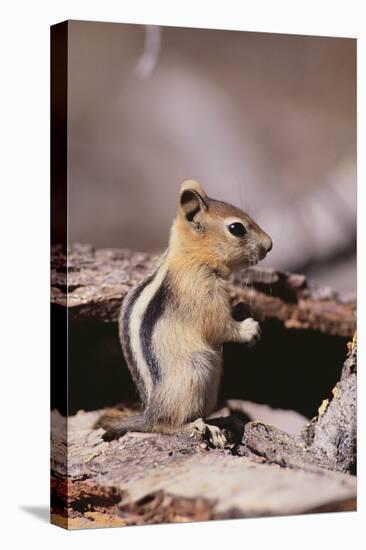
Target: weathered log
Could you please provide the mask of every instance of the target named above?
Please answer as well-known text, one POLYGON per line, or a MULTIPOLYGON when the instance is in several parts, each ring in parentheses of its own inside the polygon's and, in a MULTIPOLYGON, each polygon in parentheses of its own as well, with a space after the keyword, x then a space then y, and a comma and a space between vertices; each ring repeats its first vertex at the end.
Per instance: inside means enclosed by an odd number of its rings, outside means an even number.
POLYGON ((322 289, 309 286, 304 275, 279 272, 272 269, 256 267, 241 273, 233 278, 233 286, 232 293, 234 305, 242 303, 249 304, 251 314, 257 319, 262 321, 275 318, 282 322, 287 329, 304 329, 315 330, 331 335, 351 338, 356 328, 356 303, 354 297, 342 295, 327 288, 322 289))
POLYGON ((356 469, 357 414, 357 348, 355 336, 349 347, 348 357, 343 367, 341 378, 332 391, 333 396, 330 400, 326 398, 319 408, 319 413, 305 429, 303 435, 305 441, 311 450, 316 453, 320 460, 328 462, 331 469, 355 473, 356 469))
MULTIPOLYGON (((169 435, 128 433, 117 441, 107 443, 102 440, 103 428, 95 429, 96 421, 105 411, 81 412, 67 420, 56 411, 52 411, 52 521, 60 526, 73 528, 203 520, 225 518, 282 515, 327 511, 356 510, 356 479, 342 472, 354 472, 356 459, 356 347, 353 343, 343 369, 341 379, 333 392, 333 398, 326 408, 322 404, 318 416, 300 430, 302 417, 293 413, 271 411, 268 407, 258 406, 238 400, 228 401, 225 407, 212 416, 219 416, 242 413, 249 420, 253 413, 263 416, 267 421, 278 418, 283 427, 296 426, 291 434, 258 420, 246 422, 242 440, 235 443, 233 439, 223 450, 210 448, 208 443, 195 436, 185 433, 169 435)), ((109 411, 116 416, 122 416, 132 413, 122 408, 109 411)))
MULTIPOLYGON (((51 281, 51 299, 53 304, 68 308, 69 319, 95 319, 107 322, 117 322, 120 305, 128 290, 149 273, 156 264, 158 256, 121 249, 106 249, 94 250, 91 246, 74 244, 67 252, 60 248, 54 248, 52 252, 51 281)), ((351 338, 355 330, 356 322, 355 310, 356 306, 354 298, 340 295, 329 290, 309 287, 305 276, 279 272, 274 270, 256 267, 242 272, 232 279, 232 297, 234 307, 243 301, 258 320, 277 319, 288 328, 313 329, 327 334, 351 338)))
POLYGON ((349 353, 342 370, 341 379, 332 390, 333 396, 331 400, 325 399, 320 406, 318 416, 313 418, 311 422, 305 425, 300 435, 290 435, 284 431, 262 422, 253 422, 246 425, 243 441, 250 450, 258 455, 265 457, 267 461, 288 467, 292 467, 302 464, 314 464, 331 470, 350 473, 356 473, 356 442, 357 426, 356 422, 357 402, 357 361, 356 344, 354 340, 350 347, 349 353))
MULTIPOLYGON (((268 457, 268 447, 261 449, 258 441, 254 447, 248 437, 250 427, 272 429, 259 421, 247 423, 246 435, 240 445, 230 444, 223 450, 210 448, 208 443, 195 436, 185 433, 170 435, 129 433, 117 441, 107 443, 102 440, 103 429, 94 429, 95 423, 102 411, 82 412, 68 419, 68 431, 66 440, 65 419, 54 410, 52 416, 52 522, 65 527, 74 528, 170 522, 195 521, 225 518, 296 514, 323 511, 354 510, 356 505, 356 481, 353 476, 328 470, 314 460, 304 460, 305 446, 299 444, 290 462, 290 448, 286 448, 286 463, 273 456, 268 457)), ((280 439, 276 438, 271 443, 278 448, 280 439)))
MULTIPOLYGON (((239 440, 234 432, 227 431, 229 442, 224 450, 210 448, 207 442, 185 433, 171 435, 130 433, 108 444, 101 439, 104 430, 93 427, 104 410, 79 413, 67 419, 54 410, 52 416, 52 517, 54 523, 71 528, 201 520, 231 517, 248 517, 328 511, 351 510, 356 509, 356 479, 348 473, 355 473, 356 449, 356 348, 353 343, 343 369, 341 379, 334 389, 332 401, 321 404, 318 416, 310 422, 296 412, 273 411, 268 407, 251 404, 240 400, 230 400, 214 416, 236 415, 242 429, 239 440)), ((55 248, 52 258, 52 302, 56 308, 67 308, 69 319, 78 321, 116 322, 121 301, 129 289, 153 269, 158 257, 121 250, 94 250, 90 247, 74 245, 66 256, 63 250, 55 248)), ((328 291, 309 288, 303 276, 256 268, 232 279, 233 315, 244 316, 250 313, 260 320, 278 320, 285 329, 308 329, 334 336, 351 338, 355 328, 355 302, 328 291)), ((132 412, 123 407, 112 411, 116 416, 132 412)))

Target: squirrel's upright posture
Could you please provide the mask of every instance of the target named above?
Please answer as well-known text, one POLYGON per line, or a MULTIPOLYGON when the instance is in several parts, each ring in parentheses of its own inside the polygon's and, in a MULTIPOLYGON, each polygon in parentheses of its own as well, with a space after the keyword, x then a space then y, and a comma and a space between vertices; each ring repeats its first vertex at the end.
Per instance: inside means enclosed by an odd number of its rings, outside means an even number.
POLYGON ((124 299, 119 320, 120 338, 125 358, 138 389, 144 409, 142 414, 130 417, 109 426, 103 437, 106 441, 119 437, 128 431, 167 432, 190 430, 208 434, 213 445, 224 446, 225 437, 219 428, 206 423, 203 419, 213 412, 217 399, 222 367, 222 346, 224 342, 242 342, 253 345, 260 336, 260 325, 250 317, 239 323, 232 318, 229 295, 228 278, 233 270, 254 265, 272 249, 272 240, 246 213, 232 205, 208 197, 199 183, 188 179, 181 185, 178 213, 172 225, 169 244, 155 271, 130 291, 124 299))

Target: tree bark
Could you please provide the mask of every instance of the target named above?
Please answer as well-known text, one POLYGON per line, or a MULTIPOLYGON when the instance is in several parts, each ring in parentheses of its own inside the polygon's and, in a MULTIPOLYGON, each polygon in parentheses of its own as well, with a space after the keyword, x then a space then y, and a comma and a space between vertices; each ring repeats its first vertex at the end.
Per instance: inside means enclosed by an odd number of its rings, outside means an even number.
MULTIPOLYGON (((96 320, 107 322, 117 322, 122 300, 130 288, 152 271, 158 260, 158 256, 121 249, 106 249, 94 250, 91 246, 74 244, 67 253, 61 248, 54 248, 52 252, 51 279, 51 298, 53 305, 68 307, 69 319, 96 320)), ((237 315, 249 313, 261 321, 268 319, 277 319, 287 328, 316 330, 331 335, 352 338, 356 325, 356 303, 354 298, 337 294, 328 289, 319 289, 309 286, 305 277, 301 275, 279 272, 273 269, 255 267, 240 273, 232 278, 231 293, 233 302, 237 315), (244 308, 238 305, 243 303, 248 304, 244 308)))
MULTIPOLYGON (((182 433, 172 435, 128 433, 117 441, 107 443, 102 440, 103 429, 93 427, 106 409, 89 412, 80 411, 67 419, 56 410, 52 410, 52 521, 64 527, 75 528, 202 520, 223 518, 267 516, 356 509, 356 480, 354 476, 356 469, 356 399, 357 365, 356 342, 354 337, 339 381, 320 406, 318 415, 310 422, 296 413, 272 411, 269 407, 249 404, 240 400, 228 400, 216 416, 234 416, 237 424, 227 430, 228 444, 223 450, 211 448, 205 440, 182 433), (281 419, 281 427, 285 415, 290 415, 294 430, 281 429, 272 424, 281 419)), ((60 249, 54 248, 52 258, 52 305, 57 308, 67 308, 69 319, 79 322, 116 323, 121 302, 129 289, 154 268, 158 257, 124 250, 94 250, 89 246, 74 245, 67 255, 60 249)), ((252 314, 260 320, 276 319, 287 330, 311 330, 337 337, 353 338, 356 321, 355 301, 329 291, 310 288, 304 276, 278 272, 270 269, 254 268, 233 278, 230 286, 235 317, 244 317, 252 314)), ((131 410, 123 407, 111 411, 115 416, 131 414, 131 410)))
MULTIPOLYGON (((168 522, 199 521, 213 519, 356 510, 356 478, 348 473, 355 473, 356 455, 356 346, 353 342, 343 369, 341 379, 334 390, 332 401, 319 407, 319 415, 303 427, 302 433, 296 435, 290 434, 260 420, 242 421, 244 432, 242 439, 236 442, 230 430, 226 432, 230 443, 223 450, 210 448, 209 444, 197 436, 184 433, 169 435, 128 433, 117 441, 107 443, 102 440, 103 429, 94 427, 100 415, 107 411, 81 412, 67 420, 56 411, 52 411, 52 457, 51 461, 52 523, 71 529, 90 527, 117 526, 168 522)), ((228 403, 217 415, 227 414, 250 413, 247 403, 236 400, 228 403)), ((109 411, 116 416, 130 414, 129 410, 121 408, 109 411)))

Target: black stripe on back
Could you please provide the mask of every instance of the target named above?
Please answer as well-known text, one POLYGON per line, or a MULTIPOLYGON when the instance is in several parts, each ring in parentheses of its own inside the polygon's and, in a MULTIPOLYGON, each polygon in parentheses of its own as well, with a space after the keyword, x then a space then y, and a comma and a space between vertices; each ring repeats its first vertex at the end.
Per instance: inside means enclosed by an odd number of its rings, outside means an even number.
POLYGON ((152 341, 153 331, 157 322, 164 312, 169 297, 170 291, 168 277, 166 276, 150 301, 146 309, 140 328, 140 340, 143 354, 150 371, 154 383, 158 382, 161 375, 159 362, 153 350, 152 341))
POLYGON ((124 352, 125 352, 127 363, 130 369, 134 381, 137 386, 142 402, 145 403, 147 397, 145 384, 137 365, 136 362, 131 345, 130 332, 129 324, 132 310, 138 298, 147 285, 151 283, 157 273, 154 272, 139 284, 135 288, 129 298, 126 307, 122 306, 121 317, 122 327, 120 327, 120 337, 124 352))

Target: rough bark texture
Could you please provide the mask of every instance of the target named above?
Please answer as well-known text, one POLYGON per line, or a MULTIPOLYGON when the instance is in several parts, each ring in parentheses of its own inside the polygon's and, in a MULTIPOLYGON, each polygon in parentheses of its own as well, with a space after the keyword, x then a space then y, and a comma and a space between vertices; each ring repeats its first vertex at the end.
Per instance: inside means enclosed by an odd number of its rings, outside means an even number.
POLYGON ((243 302, 250 304, 251 311, 254 317, 261 321, 268 319, 275 318, 283 322, 285 327, 291 329, 308 329, 320 331, 324 333, 336 336, 352 337, 356 327, 356 303, 353 296, 344 296, 336 293, 327 288, 310 288, 304 275, 279 272, 272 269, 264 269, 259 267, 248 270, 242 274, 233 278, 233 292, 234 304, 243 302))
POLYGON ((269 461, 287 467, 293 467, 300 463, 315 464, 328 469, 342 472, 355 473, 356 469, 356 459, 357 405, 356 401, 357 391, 357 348, 355 339, 349 346, 349 353, 343 367, 341 378, 332 391, 332 399, 325 399, 319 407, 318 416, 305 425, 300 435, 291 435, 270 425, 260 422, 248 424, 245 429, 244 442, 250 450, 264 457, 269 461))
MULTIPOLYGON (((54 410, 52 416, 52 484, 53 522, 64 527, 75 528, 205 520, 212 519, 296 514, 320 511, 354 510, 356 506, 356 479, 348 474, 331 471, 332 464, 318 456, 313 447, 309 447, 300 435, 290 435, 259 420, 247 422, 242 440, 238 443, 230 443, 222 450, 211 448, 206 441, 186 433, 171 435, 128 433, 117 441, 106 443, 100 438, 104 430, 93 428, 102 411, 82 412, 67 420, 54 410)), ((250 404, 235 401, 231 407, 229 402, 225 408, 229 412, 250 411, 250 404)), ((125 410, 113 412, 122 415, 129 413, 125 410)))
MULTIPOLYGON (((54 248, 52 255, 51 284, 51 299, 53 304, 68 307, 69 319, 98 319, 108 322, 117 321, 121 302, 128 290, 149 273, 155 266, 158 256, 133 252, 123 249, 106 249, 94 250, 90 245, 72 245, 67 255, 62 249, 54 248)), ((356 327, 355 302, 354 297, 340 296, 327 289, 309 288, 305 276, 279 272, 272 269, 252 268, 234 277, 232 281, 232 291, 233 305, 245 302, 255 317, 262 321, 266 319, 278 319, 288 328, 312 329, 333 335, 351 338, 356 327)))
MULTIPOLYGON (((173 435, 128 433, 117 441, 106 443, 102 439, 103 430, 93 427, 104 410, 88 412, 81 411, 67 419, 54 410, 52 414, 52 522, 64 527, 75 528, 205 520, 223 518, 267 516, 356 509, 356 480, 354 476, 356 461, 356 344, 354 339, 343 367, 342 374, 330 397, 320 405, 318 416, 311 421, 293 411, 283 411, 241 400, 229 400, 214 416, 236 416, 236 430, 227 432, 228 443, 225 449, 212 449, 205 440, 182 433, 173 435)), ((153 268, 157 257, 120 250, 94 250, 90 247, 76 246, 70 250, 67 261, 62 250, 54 250, 52 270, 52 303, 59 308, 67 307, 71 319, 116 322, 122 297, 139 280, 153 268)), ((326 291, 309 289, 303 276, 280 273, 275 271, 255 269, 232 281, 232 294, 236 315, 241 316, 245 314, 238 302, 245 301, 259 320, 276 319, 286 328, 319 331, 337 337, 352 337, 355 327, 355 303, 326 291)), ((123 407, 109 411, 116 415, 130 414, 131 410, 123 407)))
POLYGON ((319 409, 319 414, 304 431, 304 438, 310 448, 318 455, 321 460, 329 463, 329 467, 336 470, 355 473, 356 469, 357 416, 357 351, 356 338, 349 345, 349 355, 343 367, 341 378, 332 391, 333 397, 330 401, 325 399, 319 409))
MULTIPOLYGON (((325 412, 322 404, 318 417, 303 425, 306 419, 291 411, 272 411, 267 407, 236 400, 230 401, 213 416, 231 414, 248 418, 249 422, 242 421, 244 432, 242 439, 235 443, 232 432, 227 432, 229 443, 223 450, 210 448, 207 442, 186 433, 171 435, 128 433, 117 441, 107 443, 102 440, 103 428, 95 429, 94 425, 103 411, 81 412, 67 419, 56 411, 52 412, 52 519, 54 523, 69 528, 97 527, 167 522, 194 521, 224 518, 268 516, 328 511, 356 510, 356 478, 344 472, 353 472, 356 460, 356 418, 354 409, 356 390, 356 347, 353 343, 344 366, 341 379, 325 412), (293 427, 290 434, 260 420, 250 420, 255 415, 293 427)), ((132 412, 121 409, 113 409, 113 414, 123 416, 132 412)))

